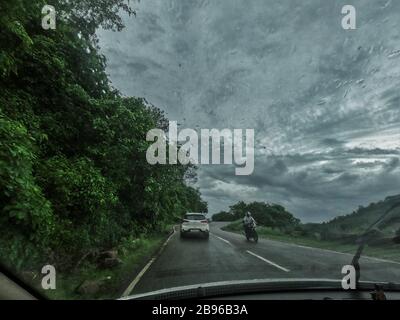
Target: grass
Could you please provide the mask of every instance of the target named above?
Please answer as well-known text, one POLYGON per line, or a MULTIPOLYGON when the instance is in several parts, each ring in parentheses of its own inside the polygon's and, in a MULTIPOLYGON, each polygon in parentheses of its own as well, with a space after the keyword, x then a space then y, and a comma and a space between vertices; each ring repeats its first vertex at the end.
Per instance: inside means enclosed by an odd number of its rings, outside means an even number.
MULTIPOLYGON (((300 245, 324 249, 332 250, 344 253, 354 254, 359 246, 353 243, 345 243, 338 241, 331 241, 321 240, 311 237, 302 236, 297 234, 287 234, 275 229, 262 226, 258 226, 257 230, 259 237, 262 238, 300 245)), ((388 244, 377 246, 366 246, 363 252, 363 256, 367 256, 390 260, 400 262, 400 244, 389 243, 388 244)), ((229 232, 242 233, 242 226, 241 221, 235 221, 222 228, 222 229, 229 232)))
POLYGON ((127 240, 127 243, 118 248, 119 257, 124 263, 112 269, 101 269, 95 265, 89 263, 83 264, 77 272, 67 274, 57 273, 56 282, 57 286, 56 290, 48 290, 44 292, 47 297, 58 300, 83 299, 115 299, 120 297, 122 290, 126 288, 130 282, 140 270, 147 261, 160 247, 165 239, 165 233, 134 239, 127 240), (79 294, 76 289, 84 280, 101 282, 101 290, 95 294, 79 294))

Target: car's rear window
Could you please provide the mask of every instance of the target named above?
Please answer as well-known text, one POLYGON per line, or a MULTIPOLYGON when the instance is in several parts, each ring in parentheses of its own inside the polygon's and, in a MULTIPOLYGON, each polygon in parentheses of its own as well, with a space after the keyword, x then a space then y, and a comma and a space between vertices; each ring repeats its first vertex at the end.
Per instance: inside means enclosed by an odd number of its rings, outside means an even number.
POLYGON ((192 214, 187 214, 186 217, 186 219, 191 220, 204 220, 206 219, 204 215, 192 214))

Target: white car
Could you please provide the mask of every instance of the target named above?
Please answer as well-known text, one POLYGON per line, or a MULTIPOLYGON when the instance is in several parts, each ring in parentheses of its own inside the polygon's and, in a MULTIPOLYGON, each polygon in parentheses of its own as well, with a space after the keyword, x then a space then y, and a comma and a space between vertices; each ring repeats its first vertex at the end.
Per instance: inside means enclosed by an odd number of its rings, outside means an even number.
POLYGON ((209 223, 207 219, 204 214, 200 213, 187 213, 183 219, 181 224, 180 231, 180 236, 183 237, 187 234, 191 232, 201 232, 207 240, 209 237, 209 223))

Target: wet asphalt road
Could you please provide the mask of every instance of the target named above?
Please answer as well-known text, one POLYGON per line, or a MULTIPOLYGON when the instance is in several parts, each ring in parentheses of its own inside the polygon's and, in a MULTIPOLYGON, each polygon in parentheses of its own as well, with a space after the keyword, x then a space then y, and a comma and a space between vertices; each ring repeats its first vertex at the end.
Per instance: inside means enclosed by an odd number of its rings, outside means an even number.
MULTIPOLYGON (((220 229, 225 223, 214 222, 210 224, 211 235, 208 241, 195 234, 182 240, 177 232, 173 235, 162 252, 143 275, 130 293, 137 294, 167 288, 220 281, 264 279, 273 278, 311 278, 342 279, 341 271, 343 266, 351 263, 352 255, 321 249, 305 247, 271 240, 259 239, 259 243, 247 242, 243 235, 227 232, 220 229)), ((361 265, 361 280, 374 281, 400 282, 400 263, 394 263, 377 259, 362 257, 360 261, 361 265)))

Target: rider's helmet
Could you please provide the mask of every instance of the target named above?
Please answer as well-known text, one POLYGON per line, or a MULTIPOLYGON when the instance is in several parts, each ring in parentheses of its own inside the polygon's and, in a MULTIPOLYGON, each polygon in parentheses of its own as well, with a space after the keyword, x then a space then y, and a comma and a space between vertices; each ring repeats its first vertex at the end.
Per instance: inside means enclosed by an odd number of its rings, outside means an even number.
POLYGON ((249 217, 251 216, 251 214, 248 210, 248 212, 246 212, 246 216, 249 217))

